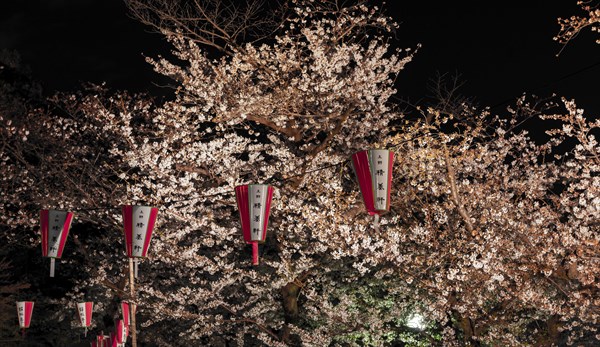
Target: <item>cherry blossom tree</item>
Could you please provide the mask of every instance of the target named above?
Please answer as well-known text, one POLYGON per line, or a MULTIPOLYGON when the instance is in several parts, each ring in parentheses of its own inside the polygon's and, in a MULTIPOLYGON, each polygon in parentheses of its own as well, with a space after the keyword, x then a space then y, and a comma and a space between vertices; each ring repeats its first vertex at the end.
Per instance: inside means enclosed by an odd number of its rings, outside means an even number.
MULTIPOLYGON (((559 32, 554 39, 565 45, 577 36, 580 32, 586 28, 590 28, 591 31, 598 32, 600 28, 600 10, 598 1, 586 0, 584 1, 578 1, 578 5, 586 12, 586 16, 576 16, 574 15, 568 18, 559 18, 558 22, 561 27, 559 32)), ((595 42, 600 44, 600 38, 595 42)))
MULTIPOLYGON (((34 233, 40 208, 74 209, 78 220, 61 264, 71 281, 64 296, 40 300, 63 308, 47 318, 68 326, 75 324, 67 306, 84 298, 97 302, 95 315, 111 322, 121 298, 138 301, 139 339, 161 345, 267 345, 272 346, 383 345, 400 341, 417 345, 547 345, 561 341, 583 341, 598 336, 599 260, 597 255, 600 208, 600 151, 595 137, 600 127, 570 100, 538 100, 522 96, 504 118, 462 103, 422 109, 418 116, 403 116, 390 101, 396 77, 413 56, 410 51, 392 51, 387 40, 396 25, 378 9, 361 4, 339 8, 337 2, 297 1, 273 36, 240 43, 242 36, 221 45, 223 55, 213 59, 206 49, 213 46, 176 26, 163 32, 174 46, 173 58, 148 58, 157 72, 172 77, 177 84, 173 100, 158 105, 145 96, 109 92, 96 85, 76 95, 59 95, 20 119, 1 114, 3 202, 0 217, 8 243, 40 244, 34 233), (377 230, 366 212, 348 159, 354 152, 371 148, 387 148, 396 151, 391 209, 377 230), (262 245, 261 265, 252 267, 242 238, 233 188, 245 183, 267 183, 276 187, 266 244, 262 245), (141 262, 137 298, 129 297, 119 205, 133 203, 161 207, 148 261, 141 262), (554 126, 543 139, 531 137, 522 124, 534 119, 554 126)), ((97 328, 109 329, 109 324, 96 320, 97 328)))

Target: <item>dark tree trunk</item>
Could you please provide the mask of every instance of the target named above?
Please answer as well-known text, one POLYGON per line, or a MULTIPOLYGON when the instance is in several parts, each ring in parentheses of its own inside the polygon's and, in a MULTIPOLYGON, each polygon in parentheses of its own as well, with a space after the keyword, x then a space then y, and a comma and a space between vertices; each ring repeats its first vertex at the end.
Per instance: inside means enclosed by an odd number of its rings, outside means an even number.
POLYGON ((290 338, 290 330, 288 324, 296 325, 298 321, 298 298, 301 288, 295 280, 294 282, 290 282, 281 288, 282 302, 284 313, 285 322, 286 324, 283 329, 281 338, 283 342, 288 342, 290 338))

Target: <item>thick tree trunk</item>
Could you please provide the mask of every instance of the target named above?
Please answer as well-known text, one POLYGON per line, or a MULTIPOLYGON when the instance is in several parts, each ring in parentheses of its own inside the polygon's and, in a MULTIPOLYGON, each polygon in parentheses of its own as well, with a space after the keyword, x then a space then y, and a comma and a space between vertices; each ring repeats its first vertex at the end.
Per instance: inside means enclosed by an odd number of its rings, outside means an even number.
POLYGON ((559 329, 559 324, 558 317, 557 315, 553 315, 548 319, 546 323, 547 323, 548 335, 551 340, 551 342, 556 342, 558 338, 559 334, 558 327, 559 329))
POLYGON ((473 340, 473 337, 476 336, 476 333, 474 325, 471 319, 464 317, 460 316, 460 325, 464 335, 464 339, 465 345, 470 346, 477 346, 478 344, 477 342, 473 340))
POLYGON ((290 282, 281 288, 282 302, 284 313, 285 323, 286 323, 282 331, 281 341, 288 342, 290 337, 290 332, 289 328, 287 324, 297 324, 298 320, 298 298, 301 288, 301 287, 297 281, 292 281, 294 282, 290 282))
POLYGON ((546 331, 542 331, 536 336, 536 340, 534 344, 535 347, 553 346, 558 344, 559 335, 560 335, 559 331, 559 327, 560 323, 559 320, 559 316, 553 314, 546 322, 546 331))

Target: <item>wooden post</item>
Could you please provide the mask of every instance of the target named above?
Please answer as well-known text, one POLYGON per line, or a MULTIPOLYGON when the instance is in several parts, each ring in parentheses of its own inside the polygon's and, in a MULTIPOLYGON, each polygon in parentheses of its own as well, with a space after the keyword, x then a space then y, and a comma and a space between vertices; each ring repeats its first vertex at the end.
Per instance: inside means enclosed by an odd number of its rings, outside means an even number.
POLYGON ((130 282, 130 294, 131 298, 130 307, 130 327, 132 342, 132 347, 137 347, 137 341, 135 313, 136 309, 135 305, 136 299, 134 284, 134 265, 133 258, 129 258, 130 282))

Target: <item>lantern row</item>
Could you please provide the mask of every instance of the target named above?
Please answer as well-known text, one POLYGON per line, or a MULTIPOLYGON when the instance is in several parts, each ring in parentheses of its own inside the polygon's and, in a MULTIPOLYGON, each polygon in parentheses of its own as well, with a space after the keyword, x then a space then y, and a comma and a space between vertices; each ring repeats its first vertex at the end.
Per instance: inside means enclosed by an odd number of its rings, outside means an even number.
MULTIPOLYGON (((130 316, 130 307, 128 301, 122 301, 120 307, 121 315, 121 319, 116 320, 115 325, 115 332, 107 336, 102 333, 96 337, 96 341, 92 342, 92 346, 99 346, 118 347, 124 345, 129 334, 130 316)), ((33 312, 34 302, 30 301, 21 301, 16 303, 19 325, 23 332, 30 327, 33 312)), ((80 325, 85 328, 85 336, 87 336, 87 329, 91 326, 93 310, 93 302, 82 302, 77 304, 77 308, 80 325)))
MULTIPOLYGON (((394 153, 388 150, 379 149, 358 152, 351 156, 353 167, 366 208, 369 214, 375 216, 376 226, 380 214, 389 210, 390 206, 391 189, 394 153)), ((235 193, 243 235, 245 242, 252 245, 252 265, 258 265, 258 244, 265 241, 274 187, 264 184, 250 184, 235 187, 235 193)), ((158 213, 157 207, 127 205, 122 207, 122 214, 127 256, 134 259, 135 274, 137 278, 137 260, 147 256, 153 230, 158 213)), ((42 256, 50 258, 50 276, 54 278, 55 268, 55 259, 60 259, 62 255, 74 214, 70 212, 53 210, 41 210, 42 256)))
MULTIPOLYGON (((375 216, 375 229, 381 212, 389 211, 394 153, 388 150, 377 149, 358 152, 351 157, 354 170, 368 214, 375 216)), ((235 193, 243 235, 245 242, 252 245, 252 265, 258 265, 258 244, 265 241, 274 188, 265 184, 250 184, 235 187, 235 193)), ((127 257, 134 259, 135 278, 137 276, 137 260, 147 256, 158 211, 156 207, 127 205, 122 207, 122 214, 127 257)), ((41 210, 41 219, 42 255, 50 258, 50 276, 55 277, 55 259, 61 258, 74 216, 73 212, 53 210, 41 210)), ((123 344, 128 334, 129 323, 129 304, 123 303, 121 308, 123 320, 118 320, 116 332, 108 336, 100 334, 91 345, 96 347, 119 346, 123 344)), ((20 326, 23 330, 29 327, 33 308, 33 302, 16 302, 20 326)), ((91 323, 93 302, 77 303, 81 326, 85 328, 85 335, 91 323)))

